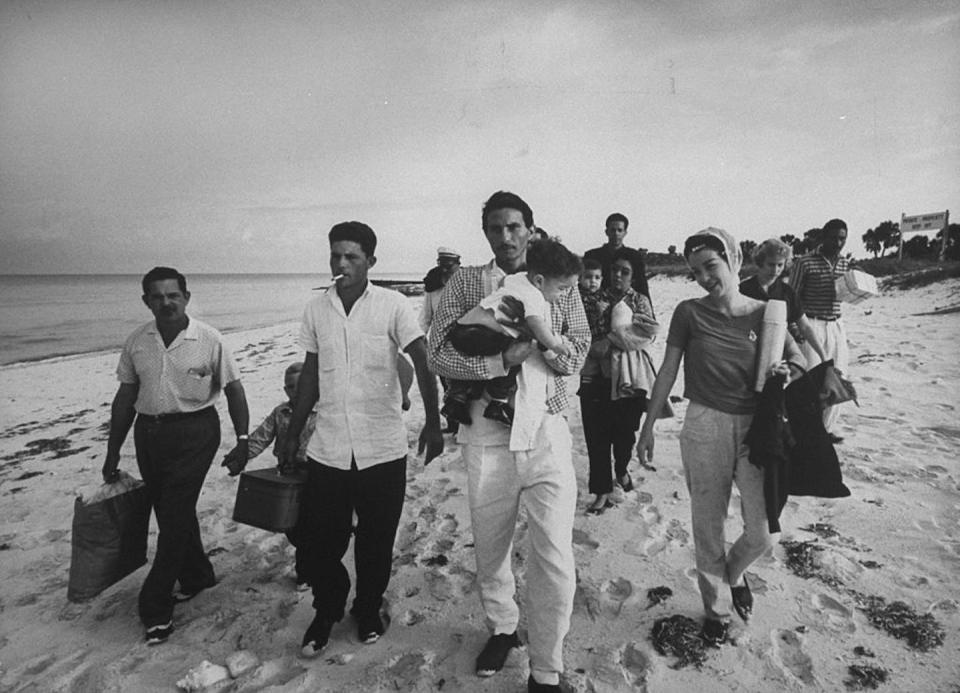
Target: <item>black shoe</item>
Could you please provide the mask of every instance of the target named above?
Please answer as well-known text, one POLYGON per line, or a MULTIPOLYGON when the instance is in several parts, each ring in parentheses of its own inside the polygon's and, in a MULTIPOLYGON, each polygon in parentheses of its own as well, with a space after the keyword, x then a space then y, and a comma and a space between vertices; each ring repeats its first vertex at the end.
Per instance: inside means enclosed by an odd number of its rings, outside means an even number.
POLYGON ((743 586, 731 586, 731 595, 734 608, 737 613, 744 622, 748 622, 752 613, 753 603, 752 593, 745 579, 743 586))
POLYGON ((164 643, 168 640, 174 629, 173 629, 172 621, 165 624, 153 626, 146 629, 145 640, 147 645, 156 645, 164 643))
POLYGON ((361 643, 366 644, 372 644, 378 641, 380 637, 384 634, 385 628, 379 613, 373 613, 372 615, 364 616, 356 616, 358 624, 358 637, 361 643))
POLYGON ((702 636, 703 640, 712 645, 719 645, 726 641, 728 632, 728 623, 717 619, 709 618, 705 620, 702 630, 702 636))
POLYGON ((483 415, 485 418, 499 422, 507 426, 513 426, 514 410, 508 403, 496 400, 491 400, 484 410, 483 415))
POLYGON ((559 684, 545 684, 537 682, 531 674, 528 679, 528 693, 547 693, 554 692, 559 693, 561 689, 559 684))
POLYGON ((301 653, 304 658, 312 658, 318 656, 327 645, 334 622, 328 618, 318 615, 314 619, 308 628, 303 638, 301 653))
POLYGON ((515 631, 510 634, 496 634, 490 637, 476 660, 476 675, 483 677, 489 677, 500 671, 504 665, 511 649, 523 647, 515 631))
POLYGON ((634 490, 634 485, 632 479, 628 473, 624 473, 622 476, 618 477, 617 482, 624 492, 629 492, 634 490))
POLYGON ((467 401, 452 398, 448 398, 439 412, 449 421, 467 425, 472 424, 472 418, 469 413, 469 405, 467 401))

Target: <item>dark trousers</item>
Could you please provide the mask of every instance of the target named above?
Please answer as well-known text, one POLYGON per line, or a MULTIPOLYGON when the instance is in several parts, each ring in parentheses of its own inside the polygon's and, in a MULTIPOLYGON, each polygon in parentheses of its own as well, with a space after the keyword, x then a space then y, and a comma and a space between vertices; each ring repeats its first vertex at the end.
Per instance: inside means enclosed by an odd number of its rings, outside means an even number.
POLYGON ((138 467, 153 505, 159 531, 154 561, 139 594, 139 611, 142 622, 148 627, 164 624, 171 620, 174 606, 172 595, 178 581, 182 590, 189 592, 212 586, 215 582, 214 571, 202 545, 196 507, 203 482, 220 444, 220 423, 216 410, 212 407, 192 417, 158 422, 148 417, 138 417, 133 428, 138 467))
POLYGON ((405 497, 406 475, 406 456, 359 471, 354 461, 350 470, 337 469, 310 460, 305 501, 301 514, 303 528, 302 541, 298 549, 302 553, 313 594, 313 605, 318 615, 338 622, 343 616, 351 584, 348 572, 342 561, 349 544, 354 511, 357 516, 354 545, 354 559, 356 571, 356 595, 351 612, 361 617, 379 612, 392 569, 393 547, 405 497))
POLYGON ((603 380, 582 386, 579 393, 583 426, 589 461, 589 472, 588 491, 594 494, 605 494, 613 491, 613 477, 611 473, 611 451, 614 463, 614 474, 619 477, 626 473, 629 462, 632 456, 641 417, 645 408, 645 398, 627 398, 610 400, 610 380, 603 380))

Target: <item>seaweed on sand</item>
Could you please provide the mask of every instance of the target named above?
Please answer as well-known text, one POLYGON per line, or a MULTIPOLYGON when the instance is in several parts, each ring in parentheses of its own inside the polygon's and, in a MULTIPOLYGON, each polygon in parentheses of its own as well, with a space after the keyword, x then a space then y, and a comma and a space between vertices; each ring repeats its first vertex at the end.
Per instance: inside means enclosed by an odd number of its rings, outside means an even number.
POLYGON ((655 650, 663 656, 674 656, 678 659, 670 668, 677 669, 692 665, 699 669, 705 661, 707 655, 705 642, 701 636, 701 626, 691 618, 681 615, 675 615, 656 620, 651 631, 651 637, 655 650))
POLYGON ((838 578, 823 571, 819 562, 816 558, 816 554, 824 550, 824 548, 812 541, 804 542, 786 541, 781 544, 785 549, 787 557, 786 563, 793 573, 804 578, 816 578, 833 587, 842 587, 842 582, 838 578))
POLYGON ((661 603, 673 595, 671 588, 664 586, 658 586, 647 590, 648 609, 661 603))
POLYGON ((869 665, 863 665, 853 664, 848 667, 849 677, 844 681, 845 685, 848 690, 857 690, 876 689, 878 685, 887 681, 889 671, 885 669, 869 665))
POLYGON ((867 616, 871 624, 898 639, 905 640, 910 648, 923 652, 927 652, 943 644, 945 635, 944 627, 929 613, 919 614, 913 608, 901 601, 896 601, 889 604, 881 597, 856 594, 858 606, 867 616))

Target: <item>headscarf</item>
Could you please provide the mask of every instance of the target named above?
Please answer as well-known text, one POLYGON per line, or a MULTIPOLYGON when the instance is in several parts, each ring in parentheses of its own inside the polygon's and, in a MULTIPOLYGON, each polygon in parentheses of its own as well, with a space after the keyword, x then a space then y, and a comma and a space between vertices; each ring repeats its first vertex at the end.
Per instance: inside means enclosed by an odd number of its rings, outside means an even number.
POLYGON ((732 235, 723 229, 711 227, 703 229, 686 239, 684 250, 684 256, 687 260, 693 252, 705 247, 713 250, 723 257, 734 275, 738 275, 742 264, 742 253, 739 245, 732 235))

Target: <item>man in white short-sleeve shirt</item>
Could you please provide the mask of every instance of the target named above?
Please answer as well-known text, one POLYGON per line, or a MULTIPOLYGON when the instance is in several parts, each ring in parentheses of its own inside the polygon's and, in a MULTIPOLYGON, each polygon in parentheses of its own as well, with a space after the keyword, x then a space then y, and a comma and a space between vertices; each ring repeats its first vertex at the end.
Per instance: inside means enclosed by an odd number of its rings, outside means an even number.
POLYGON ((427 418, 418 444, 427 464, 444 449, 440 428, 435 377, 427 369, 425 340, 409 301, 402 294, 370 284, 367 274, 375 263, 376 235, 367 225, 353 221, 335 225, 329 233, 331 270, 336 284, 306 305, 299 340, 306 352, 288 435, 280 459, 282 469, 294 461, 299 434, 310 412, 316 406, 316 427, 307 447, 308 482, 300 516, 305 535, 303 551, 313 593, 316 616, 303 637, 302 652, 305 657, 317 656, 327 643, 333 624, 343 617, 350 586, 349 575, 342 562, 353 530, 355 537, 356 596, 350 611, 356 618, 360 642, 375 643, 385 631, 380 611, 392 568, 392 550, 405 496, 407 435, 402 417, 397 352, 402 349, 412 359, 427 418), (351 525, 356 512, 357 528, 351 525))
POLYGON ((163 643, 173 631, 172 617, 175 602, 189 599, 217 582, 201 541, 196 506, 204 480, 220 443, 220 421, 214 405, 222 391, 227 398, 229 413, 238 438, 238 457, 247 458, 248 409, 238 367, 218 331, 185 313, 190 297, 184 276, 171 267, 155 267, 142 278, 143 301, 155 318, 134 332, 124 344, 117 371, 120 384, 112 405, 108 449, 102 472, 105 483, 117 480, 121 446, 133 424, 137 463, 154 508, 159 532, 153 564, 139 595, 139 615, 145 626, 147 644, 163 643))

